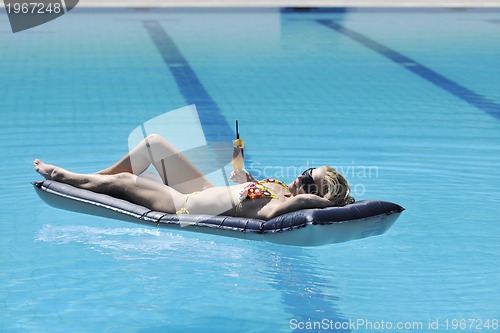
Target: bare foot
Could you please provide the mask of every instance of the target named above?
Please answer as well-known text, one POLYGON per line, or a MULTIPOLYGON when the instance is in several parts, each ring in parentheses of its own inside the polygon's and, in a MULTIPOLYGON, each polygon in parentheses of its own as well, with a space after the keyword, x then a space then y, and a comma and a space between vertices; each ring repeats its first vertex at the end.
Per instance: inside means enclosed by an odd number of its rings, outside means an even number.
POLYGON ((53 177, 53 172, 56 167, 53 165, 47 164, 38 159, 35 159, 33 163, 36 172, 37 172, 42 175, 45 179, 51 180, 53 177))

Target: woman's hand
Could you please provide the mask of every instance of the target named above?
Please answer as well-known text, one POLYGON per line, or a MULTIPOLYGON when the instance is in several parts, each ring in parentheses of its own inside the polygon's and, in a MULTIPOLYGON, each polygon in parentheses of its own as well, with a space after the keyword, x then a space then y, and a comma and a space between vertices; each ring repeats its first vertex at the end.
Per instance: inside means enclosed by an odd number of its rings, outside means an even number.
POLYGON ((244 169, 240 169, 242 170, 233 170, 230 175, 230 179, 234 182, 239 183, 244 183, 246 182, 255 180, 255 179, 249 172, 244 169))

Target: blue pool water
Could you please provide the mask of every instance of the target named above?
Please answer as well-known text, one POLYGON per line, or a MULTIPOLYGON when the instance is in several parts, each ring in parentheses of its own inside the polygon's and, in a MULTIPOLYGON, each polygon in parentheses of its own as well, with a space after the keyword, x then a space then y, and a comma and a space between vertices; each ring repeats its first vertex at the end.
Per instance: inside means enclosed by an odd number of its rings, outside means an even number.
POLYGON ((454 320, 466 320, 459 332, 498 331, 500 283, 500 207, 500 28, 497 10, 320 10, 303 13, 277 9, 229 10, 176 10, 76 9, 51 23, 12 35, 5 13, 0 14, 0 125, 1 173, 0 332, 236 332, 300 332, 317 321, 324 324, 311 331, 335 331, 335 325, 356 322, 359 326, 344 325, 344 332, 410 332, 452 331, 454 320), (395 201, 407 209, 386 235, 318 248, 299 248, 182 232, 172 232, 48 208, 35 194, 29 182, 39 178, 30 165, 35 156, 78 172, 92 172, 108 165, 128 151, 127 137, 136 126, 169 110, 193 103, 197 105, 206 138, 211 142, 233 139, 233 119, 240 120, 240 132, 247 144, 247 167, 255 173, 291 181, 302 166, 330 164, 345 172, 357 198, 395 201))

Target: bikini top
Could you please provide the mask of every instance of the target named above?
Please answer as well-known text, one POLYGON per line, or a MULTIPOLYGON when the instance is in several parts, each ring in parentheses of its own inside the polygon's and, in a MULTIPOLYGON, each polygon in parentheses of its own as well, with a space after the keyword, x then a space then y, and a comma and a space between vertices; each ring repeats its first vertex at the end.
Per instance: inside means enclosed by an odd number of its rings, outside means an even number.
POLYGON ((280 185, 287 189, 289 188, 285 183, 279 180, 272 178, 267 178, 262 180, 249 183, 240 193, 240 201, 243 201, 247 199, 268 198, 272 198, 279 199, 279 197, 272 193, 269 188, 262 184, 269 183, 275 183, 280 185))

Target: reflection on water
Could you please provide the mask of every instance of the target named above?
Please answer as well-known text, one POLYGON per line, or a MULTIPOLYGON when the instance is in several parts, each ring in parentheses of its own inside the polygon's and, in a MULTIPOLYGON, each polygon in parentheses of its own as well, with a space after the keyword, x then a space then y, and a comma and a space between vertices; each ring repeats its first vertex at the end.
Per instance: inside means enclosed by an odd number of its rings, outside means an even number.
MULTIPOLYGON (((48 224, 41 227, 36 236, 37 241, 59 244, 77 243, 82 244, 94 251, 104 254, 110 255, 119 260, 161 260, 182 252, 187 253, 203 249, 203 252, 211 253, 226 250, 213 242, 187 238, 177 233, 171 233, 149 228, 117 228, 91 227, 83 225, 54 225, 48 224)), ((226 252, 237 257, 235 250, 226 252)))
MULTIPOLYGON (((341 314, 338 304, 339 298, 336 294, 338 290, 335 285, 335 276, 325 276, 326 272, 333 273, 333 269, 322 266, 308 250, 296 247, 290 247, 283 251, 279 249, 272 251, 266 250, 267 254, 263 257, 266 264, 264 273, 273 287, 280 292, 283 304, 290 315, 290 328, 295 331, 302 331, 307 324, 316 323, 322 324, 314 331, 331 330, 333 322, 339 325, 349 321, 341 314)), ((350 332, 349 329, 335 329, 336 332, 350 332)))
MULTIPOLYGON (((176 270, 176 281, 184 279, 197 285, 201 281, 215 281, 223 289, 229 288, 241 297, 249 297, 248 293, 252 290, 256 293, 256 297, 273 294, 278 294, 286 316, 279 322, 282 328, 296 328, 300 323, 313 322, 320 322, 326 318, 337 323, 346 322, 337 305, 339 298, 336 293, 334 269, 323 267, 317 261, 313 253, 301 248, 278 246, 271 244, 247 241, 222 240, 216 236, 200 237, 195 234, 169 233, 157 229, 126 227, 121 228, 91 227, 83 225, 61 225, 45 224, 36 232, 35 241, 60 245, 79 244, 99 254, 109 255, 120 261, 135 261, 140 266, 149 266, 149 262, 176 270), (195 271, 190 273, 184 270, 191 266, 195 271), (184 267, 181 271, 177 265, 184 267)), ((143 278, 153 281, 161 279, 172 274, 163 268, 146 273, 143 278)), ((189 290, 186 295, 191 295, 193 291, 189 290)))

